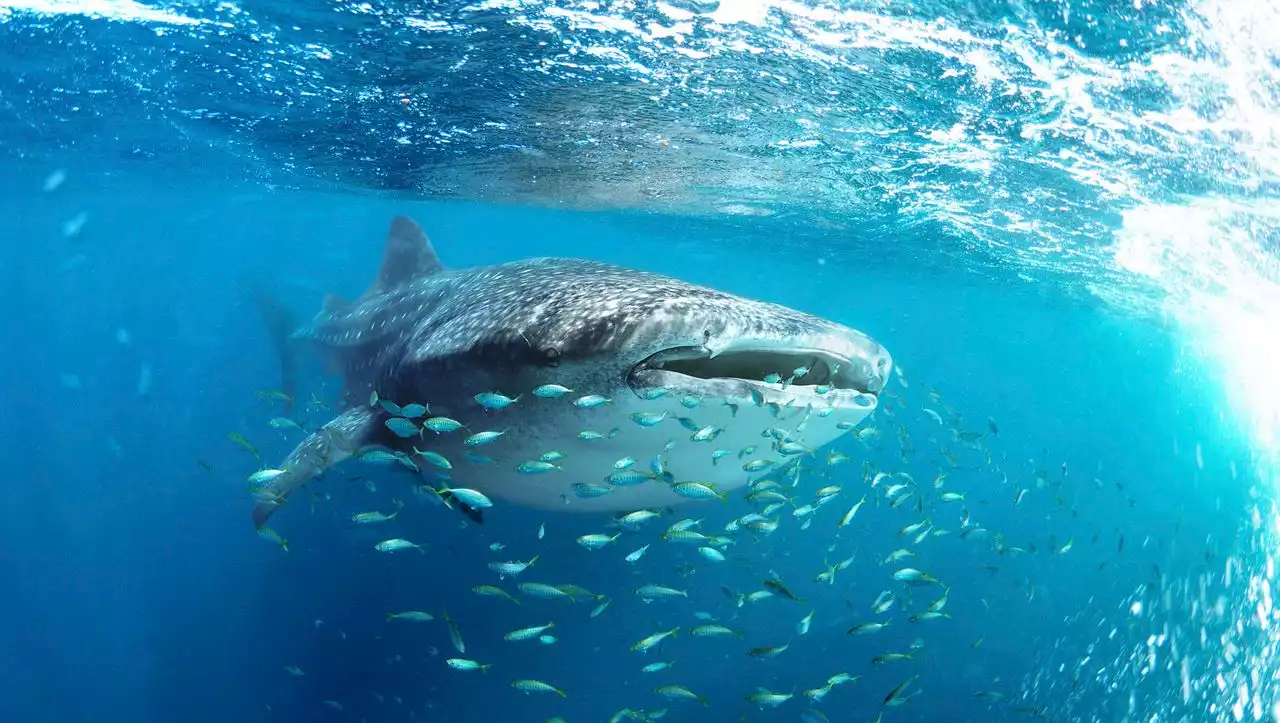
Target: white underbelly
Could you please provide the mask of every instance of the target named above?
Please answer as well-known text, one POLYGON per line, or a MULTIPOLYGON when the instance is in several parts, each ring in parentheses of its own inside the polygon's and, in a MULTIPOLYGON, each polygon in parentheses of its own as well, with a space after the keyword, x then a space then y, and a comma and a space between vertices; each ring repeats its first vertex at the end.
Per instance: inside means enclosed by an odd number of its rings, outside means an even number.
POLYGON ((478 490, 494 499, 532 508, 573 512, 621 512, 697 501, 676 493, 668 483, 654 478, 635 484, 610 484, 609 477, 621 459, 633 458, 632 469, 650 472, 652 459, 661 456, 662 466, 675 483, 692 481, 705 483, 725 494, 796 460, 803 460, 806 453, 784 455, 775 449, 774 439, 761 433, 770 428, 782 429, 814 453, 867 417, 875 406, 838 409, 823 417, 815 410, 789 409, 776 416, 749 403, 739 404, 736 414, 720 400, 709 400, 690 410, 674 398, 652 401, 624 400, 600 409, 580 410, 558 422, 556 430, 543 429, 535 433, 515 428, 494 443, 469 450, 492 457, 494 463, 473 463, 455 446, 449 484, 478 490), (563 452, 564 458, 554 462, 558 469, 532 474, 516 471, 521 463, 535 460, 549 452, 563 452), (709 441, 693 441, 694 432, 681 425, 680 416, 724 430, 709 441), (642 427, 629 417, 634 411, 665 412, 667 417, 652 427, 642 427), (744 471, 744 464, 753 460, 773 460, 777 465, 753 474, 744 471), (577 436, 583 429, 603 433, 606 438, 590 441, 577 436), (591 496, 607 486, 608 493, 591 496))

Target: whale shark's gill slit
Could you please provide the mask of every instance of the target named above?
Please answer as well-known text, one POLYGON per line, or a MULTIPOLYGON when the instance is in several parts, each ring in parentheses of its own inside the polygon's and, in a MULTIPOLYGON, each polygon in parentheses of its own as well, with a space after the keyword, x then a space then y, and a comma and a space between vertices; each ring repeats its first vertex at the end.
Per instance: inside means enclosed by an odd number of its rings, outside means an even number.
POLYGON ((773 348, 761 349, 729 349, 712 356, 702 347, 679 347, 665 350, 646 359, 636 368, 669 372, 699 379, 739 379, 759 382, 774 374, 787 379, 798 369, 808 369, 792 382, 798 386, 826 385, 836 389, 847 389, 866 393, 870 391, 868 381, 849 361, 821 350, 773 348))

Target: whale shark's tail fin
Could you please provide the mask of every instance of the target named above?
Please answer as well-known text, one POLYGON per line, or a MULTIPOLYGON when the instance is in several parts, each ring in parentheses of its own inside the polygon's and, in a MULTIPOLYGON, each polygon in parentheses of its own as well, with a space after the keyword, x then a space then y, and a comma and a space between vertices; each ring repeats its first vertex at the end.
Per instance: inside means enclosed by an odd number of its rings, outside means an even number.
POLYGON ((297 391, 297 347, 291 337, 297 325, 294 315, 288 307, 271 293, 266 287, 258 283, 251 283, 250 290, 263 318, 277 353, 281 368, 281 389, 287 397, 284 403, 286 415, 292 414, 294 401, 297 391))

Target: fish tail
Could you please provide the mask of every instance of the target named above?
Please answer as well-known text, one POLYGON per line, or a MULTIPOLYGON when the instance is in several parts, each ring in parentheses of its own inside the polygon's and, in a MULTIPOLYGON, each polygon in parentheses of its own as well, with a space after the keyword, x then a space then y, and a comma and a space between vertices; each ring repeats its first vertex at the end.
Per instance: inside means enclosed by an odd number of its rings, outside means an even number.
POLYGON ((281 389, 287 397, 283 402, 286 417, 292 414, 297 388, 297 349, 291 338, 297 326, 293 312, 261 283, 252 283, 250 290, 265 323, 278 357, 281 369, 281 389))

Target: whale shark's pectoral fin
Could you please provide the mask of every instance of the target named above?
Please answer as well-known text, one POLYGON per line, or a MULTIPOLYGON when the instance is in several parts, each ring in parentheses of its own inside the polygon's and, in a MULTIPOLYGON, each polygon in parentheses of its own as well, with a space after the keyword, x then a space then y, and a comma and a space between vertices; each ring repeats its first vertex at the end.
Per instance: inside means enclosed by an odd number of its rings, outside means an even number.
POLYGON ((369 407, 363 405, 349 409, 303 440, 279 467, 285 472, 255 492, 256 502, 253 511, 254 527, 262 527, 270 516, 283 504, 291 493, 306 482, 354 455, 371 440, 378 428, 376 413, 369 407))

